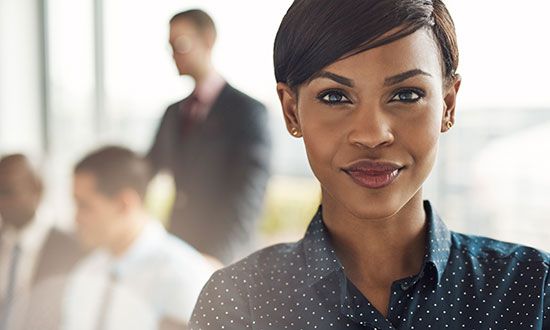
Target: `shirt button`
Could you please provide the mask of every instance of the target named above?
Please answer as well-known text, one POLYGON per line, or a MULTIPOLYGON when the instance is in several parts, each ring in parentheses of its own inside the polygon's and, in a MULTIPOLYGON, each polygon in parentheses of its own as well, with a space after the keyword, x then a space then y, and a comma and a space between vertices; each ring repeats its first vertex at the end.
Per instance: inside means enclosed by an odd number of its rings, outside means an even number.
POLYGON ((402 283, 401 285, 401 289, 405 291, 408 290, 409 286, 408 287, 408 283, 402 283))

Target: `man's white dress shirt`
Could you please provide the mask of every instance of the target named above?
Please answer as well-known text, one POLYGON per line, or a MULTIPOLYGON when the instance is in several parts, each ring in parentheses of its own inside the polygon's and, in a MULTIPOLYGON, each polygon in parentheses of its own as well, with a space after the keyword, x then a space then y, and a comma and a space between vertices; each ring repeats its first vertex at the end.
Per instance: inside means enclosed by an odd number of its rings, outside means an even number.
POLYGON ((12 261, 13 254, 16 246, 20 249, 20 253, 14 273, 15 277, 13 284, 13 292, 16 297, 28 292, 31 288, 34 275, 40 254, 52 224, 51 218, 45 208, 39 208, 36 213, 34 219, 30 221, 28 225, 19 230, 5 226, 0 226, 0 301, 4 296, 8 289, 9 275, 11 271, 12 261))
POLYGON ((120 330, 124 329, 141 330, 157 329, 163 319, 187 324, 200 291, 214 270, 203 256, 189 245, 165 231, 160 222, 152 220, 148 223, 143 231, 127 252, 120 258, 114 259, 105 250, 94 252, 78 265, 67 287, 63 304, 63 330, 98 330, 98 323, 104 321, 103 330, 120 330))

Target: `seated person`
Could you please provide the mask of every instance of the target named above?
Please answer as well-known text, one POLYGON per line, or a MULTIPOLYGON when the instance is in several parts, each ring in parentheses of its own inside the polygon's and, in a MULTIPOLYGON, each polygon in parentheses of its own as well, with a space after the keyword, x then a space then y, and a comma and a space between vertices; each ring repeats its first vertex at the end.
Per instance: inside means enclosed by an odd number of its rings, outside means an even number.
MULTIPOLYGON (((25 300, 41 282, 55 278, 59 282, 71 269, 82 255, 77 242, 69 235, 52 227, 53 219, 42 204, 43 187, 41 177, 31 165, 27 157, 21 154, 6 155, 0 159, 0 217, 1 221, 0 232, 0 330, 9 323, 11 329, 25 318, 19 313, 25 313, 26 305, 25 300)), ((50 294, 48 305, 53 306, 59 306, 59 299, 55 300, 50 294)))
POLYGON ((190 246, 166 231, 160 222, 151 218, 144 208, 144 198, 150 177, 150 168, 147 160, 126 149, 119 147, 106 147, 90 154, 77 164, 74 170, 74 198, 76 202, 76 221, 80 241, 88 248, 96 249, 78 265, 66 289, 61 329, 72 330, 92 330, 96 329, 113 330, 125 329, 140 330, 158 329, 168 325, 185 328, 200 289, 214 270, 203 256, 190 246))

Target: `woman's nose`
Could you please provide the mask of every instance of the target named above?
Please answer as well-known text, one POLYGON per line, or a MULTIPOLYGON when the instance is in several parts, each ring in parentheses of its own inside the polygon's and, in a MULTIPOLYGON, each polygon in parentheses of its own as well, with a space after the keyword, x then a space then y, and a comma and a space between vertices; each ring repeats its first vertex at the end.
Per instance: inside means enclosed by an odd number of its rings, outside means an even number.
POLYGON ((383 146, 391 145, 394 140, 394 136, 392 132, 391 116, 383 110, 380 106, 372 105, 359 107, 352 119, 351 128, 348 135, 348 139, 349 143, 355 146, 372 149, 383 146))

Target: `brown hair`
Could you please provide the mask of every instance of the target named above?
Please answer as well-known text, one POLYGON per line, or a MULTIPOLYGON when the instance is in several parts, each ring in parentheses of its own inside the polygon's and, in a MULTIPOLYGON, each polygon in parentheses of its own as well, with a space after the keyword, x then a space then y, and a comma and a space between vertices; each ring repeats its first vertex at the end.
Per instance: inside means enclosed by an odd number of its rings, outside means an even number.
POLYGON ((274 62, 276 81, 287 83, 293 90, 307 81, 326 66, 336 61, 394 41, 409 35, 422 28, 430 29, 441 52, 444 77, 448 80, 454 77, 458 64, 458 50, 453 20, 442 1, 436 0, 295 0, 282 20, 275 40, 274 51, 274 62), (393 29, 397 29, 389 35, 384 35, 393 29))
POLYGON ((151 172, 150 165, 146 158, 139 156, 130 150, 122 147, 112 146, 108 146, 93 152, 89 154, 75 166, 74 173, 85 172, 91 173, 95 178, 98 190, 105 195, 109 197, 113 197, 123 189, 129 188, 137 192, 143 200, 151 177, 151 172))
POLYGON ((216 35, 216 29, 215 24, 211 17, 205 12, 199 9, 193 9, 185 11, 176 14, 170 19, 170 24, 176 21, 181 20, 187 20, 193 23, 197 28, 201 34, 205 35, 209 33, 213 33, 214 38, 216 35))

